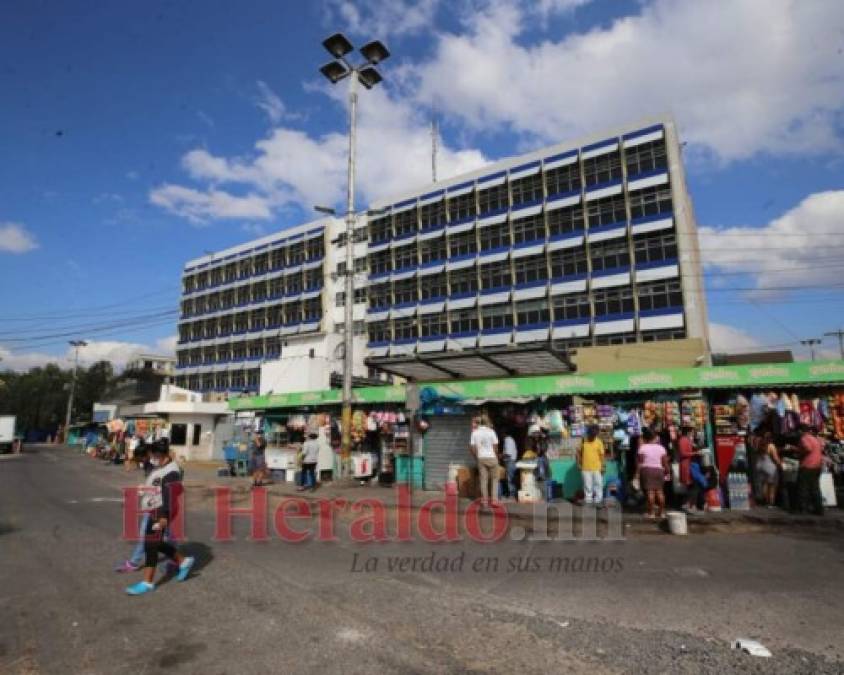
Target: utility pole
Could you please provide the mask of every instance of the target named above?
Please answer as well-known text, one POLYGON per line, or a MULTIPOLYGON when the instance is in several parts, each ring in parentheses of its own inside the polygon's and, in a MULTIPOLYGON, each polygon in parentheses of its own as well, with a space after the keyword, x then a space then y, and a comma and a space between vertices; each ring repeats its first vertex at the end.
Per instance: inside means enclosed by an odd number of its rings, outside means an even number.
POLYGON ((837 337, 839 342, 840 351, 841 359, 844 360, 844 330, 840 329, 836 331, 831 331, 823 334, 824 336, 831 337, 837 337))
POLYGON ((812 361, 815 361, 815 345, 819 345, 823 341, 820 339, 814 338, 812 339, 800 340, 801 345, 808 346, 810 350, 811 358, 812 361))
POLYGON ((72 379, 68 401, 66 415, 64 431, 64 438, 66 442, 71 421, 72 408, 77 378, 78 366, 79 348, 87 346, 87 342, 83 340, 73 340, 68 342, 75 350, 74 366, 72 379))
POLYGON ((431 127, 432 151, 432 182, 437 183, 437 166, 438 144, 438 124, 435 116, 432 116, 431 127))

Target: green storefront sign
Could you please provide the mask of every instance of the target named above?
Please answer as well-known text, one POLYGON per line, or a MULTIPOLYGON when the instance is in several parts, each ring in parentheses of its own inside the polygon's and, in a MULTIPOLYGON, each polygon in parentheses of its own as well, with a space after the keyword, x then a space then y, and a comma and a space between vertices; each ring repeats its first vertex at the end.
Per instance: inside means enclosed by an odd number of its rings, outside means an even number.
MULTIPOLYGON (((440 396, 465 400, 480 399, 488 400, 520 398, 532 398, 555 395, 593 395, 597 394, 728 388, 741 390, 772 386, 823 385, 844 383, 844 361, 825 361, 776 364, 666 369, 609 373, 553 375, 481 380, 461 380, 432 383, 418 383, 419 389, 431 388, 440 396)), ((332 390, 235 398, 228 401, 231 410, 253 410, 341 404, 341 390, 332 390)), ((405 403, 405 386, 386 387, 367 387, 354 390, 354 403, 405 403)))

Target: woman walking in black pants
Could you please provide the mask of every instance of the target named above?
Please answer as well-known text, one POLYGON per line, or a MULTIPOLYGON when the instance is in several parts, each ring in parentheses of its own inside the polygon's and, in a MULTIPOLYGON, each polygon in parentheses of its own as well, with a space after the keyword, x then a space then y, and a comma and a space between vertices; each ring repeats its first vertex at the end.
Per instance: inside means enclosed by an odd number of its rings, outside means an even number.
POLYGON ((170 459, 168 443, 159 441, 150 449, 150 461, 154 468, 147 478, 145 484, 146 491, 142 500, 143 507, 152 513, 145 533, 143 580, 126 588, 128 595, 141 595, 155 590, 154 576, 160 552, 178 564, 177 580, 182 581, 186 580, 194 563, 194 558, 181 555, 173 545, 163 539, 168 526, 177 514, 178 497, 181 493, 181 468, 170 459))

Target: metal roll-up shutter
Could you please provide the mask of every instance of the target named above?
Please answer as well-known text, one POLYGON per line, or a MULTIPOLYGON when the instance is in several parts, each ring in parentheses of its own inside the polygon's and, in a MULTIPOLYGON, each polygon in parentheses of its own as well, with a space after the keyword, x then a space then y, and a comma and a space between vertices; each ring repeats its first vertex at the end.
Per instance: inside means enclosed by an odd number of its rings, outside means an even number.
POLYGON ((474 466, 476 462, 469 450, 469 444, 471 432, 471 416, 447 416, 431 418, 430 425, 425 438, 425 466, 424 487, 428 490, 443 490, 446 481, 449 465, 453 463, 474 466))

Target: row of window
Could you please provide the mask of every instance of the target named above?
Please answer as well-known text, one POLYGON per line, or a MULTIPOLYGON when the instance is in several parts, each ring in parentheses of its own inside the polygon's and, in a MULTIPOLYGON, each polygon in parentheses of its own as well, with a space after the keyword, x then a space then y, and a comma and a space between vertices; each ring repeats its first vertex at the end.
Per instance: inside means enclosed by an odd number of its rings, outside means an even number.
MULTIPOLYGON (((564 321, 588 320, 595 316, 605 316, 632 313, 636 310, 633 288, 628 287, 597 290, 590 294, 575 294, 555 296, 549 300, 545 298, 456 310, 440 313, 373 322, 368 325, 368 337, 370 342, 385 342, 479 331, 564 321)), ((640 285, 636 290, 640 312, 670 308, 683 308, 681 282, 674 280, 640 285)))
POLYGON ((211 268, 185 274, 183 278, 183 292, 188 293, 236 282, 243 279, 322 259, 325 254, 325 244, 323 236, 295 243, 211 268))
POLYGON ((266 281, 257 282, 234 288, 183 299, 180 304, 182 318, 231 309, 248 305, 319 290, 323 287, 323 272, 320 267, 300 274, 287 275, 266 281))
POLYGON ((619 150, 508 181, 487 188, 479 187, 467 193, 442 199, 436 202, 416 207, 394 214, 371 220, 369 224, 369 240, 375 243, 430 227, 549 198, 555 195, 567 193, 622 179, 622 162, 626 165, 628 177, 667 168, 665 141, 661 139, 623 150, 619 150))
POLYGON ((673 232, 636 236, 633 240, 633 258, 627 238, 591 244, 588 257, 584 247, 557 250, 549 252, 450 271, 444 274, 430 275, 371 285, 368 290, 359 288, 356 292, 356 301, 365 301, 367 294, 370 307, 376 308, 478 291, 544 281, 588 273, 590 259, 592 273, 628 268, 633 264, 642 265, 676 260, 678 255, 676 237, 673 232))
MULTIPOLYGON (((509 248, 533 241, 542 241, 561 235, 584 231, 584 207, 574 206, 522 218, 516 218, 497 224, 432 238, 370 253, 368 257, 370 275, 382 274, 391 270, 417 266, 454 257, 501 248, 509 248)), ((630 201, 633 218, 671 213, 672 209, 671 192, 668 186, 645 188, 632 195, 630 201)), ((585 209, 590 228, 606 225, 627 222, 624 194, 593 201, 585 209)))
POLYGON ((212 373, 208 373, 176 376, 175 381, 177 386, 200 392, 215 391, 238 391, 257 392, 260 384, 260 368, 254 368, 212 373))
POLYGON ((235 362, 250 359, 274 359, 280 357, 282 349, 282 337, 277 336, 264 340, 246 340, 201 348, 183 350, 177 351, 177 367, 181 368, 219 363, 235 362))
POLYGON ((256 310, 190 322, 179 323, 179 341, 183 342, 222 337, 301 323, 311 323, 320 321, 322 314, 322 302, 319 297, 303 301, 296 301, 256 310))

